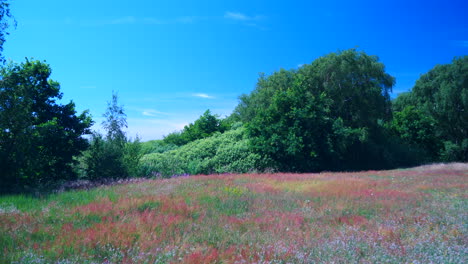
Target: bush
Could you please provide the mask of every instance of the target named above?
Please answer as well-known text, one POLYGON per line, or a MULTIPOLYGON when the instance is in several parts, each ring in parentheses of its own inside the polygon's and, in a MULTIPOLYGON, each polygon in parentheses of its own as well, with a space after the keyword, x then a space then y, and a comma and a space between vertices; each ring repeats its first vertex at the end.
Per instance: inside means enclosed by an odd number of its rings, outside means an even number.
POLYGON ((100 133, 94 133, 90 142, 90 147, 83 155, 81 168, 82 167, 83 172, 81 178, 95 181, 102 179, 136 177, 141 175, 140 168, 140 160, 142 156, 141 151, 141 144, 138 138, 133 141, 124 142, 122 145, 110 140, 105 139, 100 133))
POLYGON ((218 115, 213 115, 210 110, 206 110, 203 115, 198 118, 195 122, 185 126, 183 130, 179 132, 173 132, 166 136, 163 140, 166 144, 181 146, 194 141, 200 139, 206 138, 211 136, 218 132, 222 133, 228 130, 231 124, 229 120, 220 119, 218 115))
POLYGON ((464 139, 461 143, 462 144, 456 144, 450 141, 445 141, 444 143, 444 147, 441 152, 441 157, 442 161, 447 162, 459 161, 466 162, 468 161, 468 139, 464 139))
POLYGON ((163 153, 177 148, 179 147, 175 144, 167 143, 165 141, 161 140, 151 140, 153 141, 142 142, 141 145, 141 154, 146 155, 144 154, 157 153, 163 153))
POLYGON ((264 169, 268 163, 264 158, 252 151, 250 141, 246 134, 244 127, 239 127, 223 134, 217 133, 208 138, 197 140, 174 150, 162 153, 154 153, 143 156, 142 161, 142 165, 147 176, 151 175, 156 176, 169 177, 174 175, 193 174, 228 173, 242 173, 264 169))

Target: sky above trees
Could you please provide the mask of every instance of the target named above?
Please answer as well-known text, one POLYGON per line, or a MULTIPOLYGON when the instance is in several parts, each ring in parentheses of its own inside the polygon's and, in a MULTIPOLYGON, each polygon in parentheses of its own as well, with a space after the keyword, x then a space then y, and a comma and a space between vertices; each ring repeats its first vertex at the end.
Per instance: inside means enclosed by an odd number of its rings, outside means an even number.
POLYGON ((468 54, 468 4, 464 1, 245 1, 157 1, 145 0, 123 1, 107 0, 95 1, 26 0, 11 2, 11 11, 18 23, 17 28, 12 28, 4 46, 4 57, 20 63, 27 57, 48 61, 53 71, 52 78, 60 82, 65 102, 73 99, 79 112, 89 109, 98 127, 113 90, 117 91, 128 117, 128 133, 131 137, 138 133, 144 140, 157 139, 192 122, 210 108, 213 114, 229 115, 238 103, 237 96, 254 90, 260 71, 269 74, 282 68, 289 69, 296 68, 328 53, 356 47, 372 55, 378 55, 388 73, 397 78, 393 95, 411 89, 418 78, 436 65, 450 63, 454 57, 468 54))

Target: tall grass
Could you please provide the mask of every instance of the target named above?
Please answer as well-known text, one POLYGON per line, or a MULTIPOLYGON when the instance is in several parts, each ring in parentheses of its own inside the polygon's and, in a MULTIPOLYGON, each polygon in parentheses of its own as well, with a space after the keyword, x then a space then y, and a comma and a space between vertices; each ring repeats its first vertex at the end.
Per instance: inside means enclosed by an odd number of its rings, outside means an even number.
POLYGON ((375 171, 355 173, 209 175, 156 180, 98 188, 87 191, 71 191, 39 198, 23 196, 0 197, 0 263, 332 263, 466 263, 468 254, 467 240, 468 198, 466 178, 468 171, 464 168, 442 166, 409 170, 375 171))

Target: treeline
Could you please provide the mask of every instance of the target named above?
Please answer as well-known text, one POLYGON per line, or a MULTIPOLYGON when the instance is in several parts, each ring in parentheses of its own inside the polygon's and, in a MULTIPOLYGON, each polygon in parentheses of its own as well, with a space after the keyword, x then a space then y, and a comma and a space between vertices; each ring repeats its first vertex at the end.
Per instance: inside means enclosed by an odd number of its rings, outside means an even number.
POLYGON ((169 134, 163 139, 141 143, 138 138, 132 140, 123 132, 127 128, 126 115, 115 93, 109 101, 102 125, 106 134, 90 131, 93 122, 88 112, 76 113, 74 103, 61 104, 57 102, 62 96, 59 83, 50 79, 51 69, 45 62, 27 60, 19 64, 11 63, 1 68, 0 95, 0 192, 27 191, 53 188, 66 181, 81 179, 96 181, 108 179, 136 177, 167 177, 190 174, 235 173, 266 171, 286 171, 301 172, 379 169, 411 166, 423 163, 445 161, 468 161, 468 112, 468 56, 457 58, 450 64, 438 66, 420 77, 412 90, 391 101, 390 94, 396 79, 386 73, 384 65, 374 56, 352 49, 327 55, 297 69, 278 71, 268 76, 261 75, 255 89, 249 94, 240 96, 239 104, 230 116, 222 119, 208 110, 196 120, 180 131, 169 134))
POLYGON ((390 95, 396 79, 386 73, 384 64, 376 57, 354 49, 331 53, 297 69, 281 70, 270 75, 261 75, 255 88, 251 93, 240 96, 238 105, 230 116, 222 119, 208 110, 191 124, 158 140, 141 143, 138 138, 129 139, 124 131, 127 125, 124 109, 118 102, 117 94, 113 94, 105 112, 103 126, 105 134, 91 131, 92 119, 88 112, 77 113, 73 101, 63 105, 58 102, 62 97, 59 83, 50 79, 51 69, 45 62, 28 60, 20 64, 12 63, 0 68, 0 193, 28 191, 54 188, 66 181, 81 179, 96 181, 119 178, 140 177, 170 177, 174 175, 271 171, 311 172, 322 171, 381 169, 410 166, 431 162, 468 160, 468 56, 457 58, 449 65, 439 65, 420 77, 412 90, 391 100, 390 95))
MULTIPOLYGON (((286 171, 299 172, 378 169, 401 167, 440 161, 468 161, 468 56, 456 58, 449 65, 439 65, 420 77, 412 90, 391 100, 390 95, 396 79, 386 73, 384 64, 375 56, 352 49, 327 55, 297 69, 281 70, 270 75, 261 75, 255 88, 251 93, 240 96, 238 105, 230 116, 222 119, 208 110, 196 120, 180 131, 169 134, 163 139, 141 143, 138 138, 129 139, 124 131, 127 125, 124 109, 118 102, 117 94, 113 94, 104 114, 104 135, 90 129, 94 122, 88 112, 77 113, 73 102, 61 104, 62 95, 59 83, 50 79, 52 69, 45 62, 28 60, 22 63, 10 63, 0 68, 0 193, 45 190, 52 189, 67 181, 81 179, 93 181, 134 177, 170 177, 175 175, 267 171, 286 171)), ((5 61, 2 53, 8 26, 16 23, 10 13, 8 0, 0 0, 0 64, 5 61)))
POLYGON ((353 49, 327 55, 297 69, 278 71, 268 76, 261 75, 255 89, 250 94, 241 96, 239 104, 229 117, 222 119, 207 112, 196 121, 179 132, 170 134, 163 139, 145 143, 145 155, 142 160, 142 166, 147 175, 167 176, 186 174, 263 171, 291 171, 296 172, 383 169, 411 166, 433 162, 468 161, 468 155, 468 56, 457 58, 449 65, 439 65, 420 77, 413 89, 391 101, 390 94, 395 83, 395 78, 386 73, 384 64, 375 56, 368 55, 364 52, 353 49))

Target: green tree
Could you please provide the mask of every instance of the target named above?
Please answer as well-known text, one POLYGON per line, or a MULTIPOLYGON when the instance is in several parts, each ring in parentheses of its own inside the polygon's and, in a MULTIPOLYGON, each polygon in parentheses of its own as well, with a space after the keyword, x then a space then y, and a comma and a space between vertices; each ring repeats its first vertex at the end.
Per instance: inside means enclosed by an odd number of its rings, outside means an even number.
POLYGON ((337 118, 342 118, 345 126, 349 126, 355 128, 373 128, 378 126, 378 120, 391 120, 391 112, 390 93, 395 82, 394 78, 385 72, 385 68, 384 64, 380 62, 378 57, 368 55, 364 52, 360 52, 354 49, 351 49, 318 58, 312 64, 303 66, 298 70, 298 74, 304 76, 304 84, 308 90, 316 93, 321 92, 325 92, 332 101, 332 117, 337 118))
POLYGON ((118 104, 118 95, 113 92, 112 99, 108 103, 106 111, 104 114, 105 119, 102 124, 107 133, 105 137, 95 131, 92 136, 89 149, 84 155, 85 178, 92 180, 99 180, 109 178, 125 178, 139 175, 139 161, 141 157, 141 145, 138 138, 132 141, 127 139, 124 130, 127 126, 126 114, 123 106, 118 104))
MULTIPOLYGON (((427 73, 421 76, 412 90, 413 96, 419 108, 436 120, 438 136, 445 141, 448 141, 457 146, 462 146, 464 141, 468 140, 468 56, 464 56, 453 60, 452 64, 438 65, 427 73)), ((460 155, 454 159, 468 161, 468 149, 460 149, 460 155)))
POLYGON ((26 63, 16 64, 12 63, 1 69, 0 74, 3 78, 0 82, 0 159, 2 191, 7 191, 12 188, 30 187, 66 179, 71 179, 75 177, 72 168, 74 161, 73 157, 81 153, 89 145, 82 135, 90 133, 91 119, 86 111, 79 115, 76 114, 74 102, 63 105, 56 102, 62 97, 59 83, 50 79, 51 70, 50 66, 43 62, 26 60, 26 63))
MULTIPOLYGON (((419 109, 413 106, 409 105, 402 110, 398 111, 393 114, 393 119, 390 124, 391 129, 397 136, 410 145, 409 147, 424 149, 427 156, 426 162, 437 160, 441 146, 441 140, 436 135, 436 121, 430 116, 426 115, 419 109)), ((422 162, 424 157, 421 157, 422 162)))
MULTIPOLYGON (((425 116, 434 121, 433 132, 438 139, 444 143, 435 145, 431 142, 419 142, 420 146, 424 148, 430 148, 439 147, 440 158, 445 161, 468 161, 468 55, 463 57, 455 58, 451 64, 441 65, 437 65, 427 73, 422 75, 417 81, 411 92, 399 96, 393 103, 393 109, 400 112, 409 106, 414 107, 414 111, 419 111, 421 116, 425 116)), ((421 129, 413 132, 413 135, 419 134, 425 137, 433 137, 426 129, 421 129)), ((412 121, 419 125, 420 122, 412 121)))
POLYGON ((333 147, 331 142, 332 128, 333 121, 329 118, 330 108, 330 100, 323 94, 315 95, 311 93, 301 93, 301 87, 292 86, 287 91, 278 91, 274 94, 268 107, 260 110, 254 118, 247 124, 248 132, 252 139, 253 147, 256 152, 266 156, 275 162, 269 165, 282 171, 301 171, 318 170, 322 169, 325 161, 329 157, 333 147))
POLYGON ((379 146, 384 140, 382 123, 391 119, 391 107, 389 94, 394 83, 394 78, 386 73, 384 65, 376 57, 351 49, 321 57, 309 65, 305 65, 297 70, 281 70, 267 77, 261 74, 256 88, 251 94, 241 96, 239 105, 234 112, 236 118, 246 123, 256 150, 271 157, 281 170, 294 170, 303 171, 329 169, 358 169, 384 166, 382 151, 379 146))
POLYGON ((111 101, 109 101, 107 107, 106 111, 103 116, 105 119, 102 123, 103 127, 107 132, 107 139, 110 141, 114 141, 117 145, 121 145, 123 146, 126 140, 126 135, 123 129, 128 128, 126 117, 123 106, 118 104, 118 97, 117 93, 113 92, 111 101))
POLYGON ((94 132, 91 138, 89 149, 84 153, 85 173, 85 177, 86 179, 95 181, 108 178, 121 178, 126 177, 125 168, 123 165, 123 147, 108 140, 102 135, 96 132, 94 132))
POLYGON ((222 118, 221 120, 218 115, 213 115, 208 108, 195 122, 185 126, 183 130, 179 132, 175 132, 171 133, 164 138, 164 142, 167 144, 174 144, 178 146, 184 145, 190 142, 200 139, 206 138, 211 136, 217 132, 223 133, 225 131, 229 129, 230 122, 224 122, 222 118))

